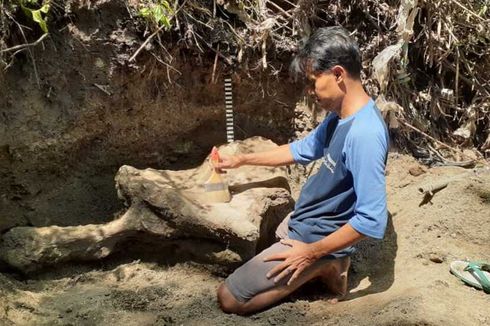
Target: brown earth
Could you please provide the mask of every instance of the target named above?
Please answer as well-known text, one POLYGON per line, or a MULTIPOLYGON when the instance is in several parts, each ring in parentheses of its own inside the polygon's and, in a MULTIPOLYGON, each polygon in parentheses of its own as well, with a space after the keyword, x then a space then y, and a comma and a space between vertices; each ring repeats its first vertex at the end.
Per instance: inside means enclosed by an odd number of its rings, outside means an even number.
POLYGON ((449 273, 449 262, 464 258, 490 261, 489 244, 490 227, 488 220, 490 209, 490 170, 481 167, 478 173, 460 168, 448 167, 431 168, 425 173, 411 157, 391 152, 388 167, 389 210, 391 218, 385 240, 378 242, 368 240, 360 244, 351 268, 349 293, 346 300, 334 305, 327 303, 327 296, 317 284, 308 285, 293 297, 268 310, 249 317, 226 315, 219 310, 215 296, 216 288, 229 272, 220 267, 194 263, 170 250, 137 248, 129 242, 127 250, 116 257, 97 264, 69 266, 55 270, 49 270, 26 279, 10 274, 0 274, 0 319, 6 325, 90 325, 110 323, 116 325, 236 325, 254 324, 261 325, 295 324, 330 325, 487 325, 490 321, 488 310, 490 297, 482 292, 464 285, 449 273), (430 203, 420 206, 423 197, 418 192, 418 186, 447 179, 451 180, 446 188, 435 194, 430 203))

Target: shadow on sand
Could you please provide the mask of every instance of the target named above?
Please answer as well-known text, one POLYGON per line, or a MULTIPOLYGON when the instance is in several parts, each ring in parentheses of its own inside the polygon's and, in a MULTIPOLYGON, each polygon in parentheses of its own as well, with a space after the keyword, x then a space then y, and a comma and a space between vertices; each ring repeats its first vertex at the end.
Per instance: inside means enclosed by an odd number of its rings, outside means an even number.
POLYGON ((391 213, 389 213, 387 227, 384 239, 382 240, 367 239, 361 242, 356 246, 357 250, 352 259, 349 281, 349 292, 344 300, 349 300, 375 293, 383 292, 390 288, 394 281, 394 272, 395 260, 398 248, 397 241, 397 235, 394 229, 392 219, 391 213))

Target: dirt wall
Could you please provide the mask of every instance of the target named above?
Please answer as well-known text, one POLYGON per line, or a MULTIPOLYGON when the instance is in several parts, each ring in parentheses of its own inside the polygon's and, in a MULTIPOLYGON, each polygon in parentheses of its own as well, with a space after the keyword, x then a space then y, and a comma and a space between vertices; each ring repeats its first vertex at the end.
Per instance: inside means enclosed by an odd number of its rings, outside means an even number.
POLYGON ((43 44, 32 48, 32 58, 27 51, 17 55, 13 65, 0 75, 0 232, 16 225, 73 225, 107 221, 121 208, 115 192, 113 178, 120 165, 127 164, 142 168, 180 169, 198 165, 213 145, 226 142, 223 76, 233 76, 237 139, 260 135, 282 143, 292 134, 295 102, 299 99, 301 90, 288 82, 286 76, 268 77, 233 73, 233 69, 219 63, 214 68, 214 59, 181 52, 180 61, 173 64, 178 73, 157 60, 144 49, 133 64, 127 60, 145 39, 127 12, 123 2, 115 1, 99 1, 91 5, 70 6, 69 14, 55 22, 43 44))

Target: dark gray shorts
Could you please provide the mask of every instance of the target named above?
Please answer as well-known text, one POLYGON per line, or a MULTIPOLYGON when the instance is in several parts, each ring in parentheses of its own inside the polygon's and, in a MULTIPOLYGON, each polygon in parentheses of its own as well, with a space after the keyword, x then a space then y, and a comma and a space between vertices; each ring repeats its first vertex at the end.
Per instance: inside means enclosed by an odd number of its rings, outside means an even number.
MULTIPOLYGON (((233 272, 225 281, 227 287, 237 301, 246 302, 258 294, 266 291, 286 285, 291 275, 276 283, 274 281, 274 277, 269 279, 265 276, 270 270, 281 263, 283 261, 276 261, 264 262, 263 259, 268 256, 285 251, 292 247, 276 242, 268 248, 264 250, 233 272)), ((276 237, 278 240, 283 239, 288 239, 288 227, 289 215, 281 222, 276 231, 276 237)), ((310 267, 312 268, 331 260, 323 258, 310 267)))

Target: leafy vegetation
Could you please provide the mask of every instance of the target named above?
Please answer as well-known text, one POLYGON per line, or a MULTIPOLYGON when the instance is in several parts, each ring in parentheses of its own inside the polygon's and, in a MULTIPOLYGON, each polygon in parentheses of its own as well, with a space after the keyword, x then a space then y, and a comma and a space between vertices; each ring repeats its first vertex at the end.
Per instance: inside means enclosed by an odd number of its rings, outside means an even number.
POLYGON ((50 8, 50 4, 51 0, 45 0, 41 1, 37 0, 18 0, 19 4, 26 16, 30 17, 33 21, 37 23, 44 33, 48 33, 47 21, 46 23, 48 13, 50 8))
POLYGON ((157 28, 162 28, 168 30, 172 27, 171 19, 174 14, 174 10, 168 0, 150 0, 148 1, 144 1, 139 11, 139 15, 144 18, 150 23, 156 25, 157 28))

